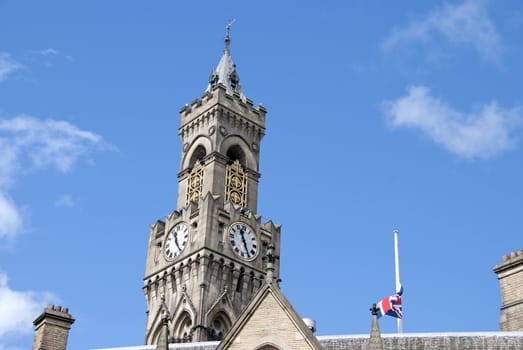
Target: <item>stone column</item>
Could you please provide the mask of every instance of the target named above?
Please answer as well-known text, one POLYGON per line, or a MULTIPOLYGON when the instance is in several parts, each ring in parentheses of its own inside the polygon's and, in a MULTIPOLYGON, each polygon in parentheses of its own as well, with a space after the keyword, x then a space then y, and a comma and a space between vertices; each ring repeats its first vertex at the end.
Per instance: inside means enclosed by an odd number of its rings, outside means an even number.
POLYGON ((63 308, 60 306, 49 305, 43 312, 42 314, 35 319, 33 323, 35 327, 35 334, 32 349, 35 350, 65 350, 67 345, 68 336, 71 326, 75 320, 69 313, 67 308, 63 308))

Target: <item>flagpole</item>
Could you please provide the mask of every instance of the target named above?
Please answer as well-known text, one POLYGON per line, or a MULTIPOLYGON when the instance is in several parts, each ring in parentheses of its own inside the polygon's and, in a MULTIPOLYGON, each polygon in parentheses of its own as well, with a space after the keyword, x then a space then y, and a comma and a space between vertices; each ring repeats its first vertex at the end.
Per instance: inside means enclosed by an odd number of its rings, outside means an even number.
MULTIPOLYGON (((398 241, 398 235, 399 231, 397 229, 393 231, 394 237, 394 244, 395 266, 395 274, 396 292, 399 292, 401 288, 400 275, 399 266, 399 262, 398 241)), ((402 333, 403 329, 402 320, 403 319, 399 318, 397 320, 397 329, 398 333, 402 333)))

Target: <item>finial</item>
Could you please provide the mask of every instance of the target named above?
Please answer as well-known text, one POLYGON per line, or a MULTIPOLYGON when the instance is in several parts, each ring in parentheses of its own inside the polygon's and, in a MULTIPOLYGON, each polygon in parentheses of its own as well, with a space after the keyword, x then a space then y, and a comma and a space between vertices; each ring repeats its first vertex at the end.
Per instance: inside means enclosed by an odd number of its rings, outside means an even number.
POLYGON ((266 276, 266 283, 271 284, 273 283, 274 277, 274 271, 275 269, 274 264, 277 257, 274 254, 274 248, 275 248, 273 244, 270 244, 267 249, 266 257, 265 258, 267 259, 266 268, 267 273, 266 276))
POLYGON ((230 29, 232 25, 235 21, 235 19, 233 19, 229 21, 226 26, 226 35, 224 40, 226 48, 226 50, 228 50, 231 39, 230 41, 230 29))
POLYGON ((156 350, 169 350, 169 318, 169 313, 165 300, 165 296, 163 293, 161 296, 161 305, 162 311, 161 311, 163 315, 162 318, 162 326, 160 335, 157 343, 156 350))
POLYGON ((370 310, 373 316, 374 315, 378 315, 378 308, 376 304, 372 304, 372 308, 371 306, 370 310))
POLYGON ((166 299, 164 294, 162 294, 161 297, 161 312, 163 315, 162 319, 166 320, 168 321, 170 317, 170 313, 166 303, 166 299))

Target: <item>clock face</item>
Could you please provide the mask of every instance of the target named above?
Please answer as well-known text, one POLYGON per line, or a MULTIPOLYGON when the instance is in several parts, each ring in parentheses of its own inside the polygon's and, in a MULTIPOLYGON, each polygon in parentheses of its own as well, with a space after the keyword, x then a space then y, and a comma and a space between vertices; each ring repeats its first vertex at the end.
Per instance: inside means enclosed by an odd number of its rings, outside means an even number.
POLYGON ((250 227, 242 223, 238 222, 231 225, 229 229, 229 240, 232 248, 235 253, 242 258, 250 260, 255 258, 257 251, 258 246, 255 233, 250 227))
POLYGON ((182 252, 188 240, 189 230, 188 232, 188 227, 186 223, 182 222, 177 224, 168 234, 165 242, 165 254, 166 258, 172 260, 182 252))

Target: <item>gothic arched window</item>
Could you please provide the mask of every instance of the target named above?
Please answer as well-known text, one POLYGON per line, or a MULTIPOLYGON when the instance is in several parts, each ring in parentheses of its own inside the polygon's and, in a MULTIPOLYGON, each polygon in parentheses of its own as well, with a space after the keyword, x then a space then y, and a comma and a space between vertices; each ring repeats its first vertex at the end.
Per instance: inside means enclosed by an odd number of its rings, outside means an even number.
POLYGON ((190 159, 189 166, 190 167, 194 167, 194 166, 197 161, 201 163, 206 155, 206 151, 204 147, 202 145, 198 145, 194 151, 193 152, 190 159))
POLYGON ((229 163, 226 168, 226 179, 225 200, 246 208, 247 202, 247 175, 244 170, 245 160, 245 154, 242 148, 238 145, 233 145, 228 149, 226 154, 229 159, 229 163))
POLYGON ((224 312, 219 312, 213 319, 209 327, 209 334, 210 340, 222 340, 224 336, 229 330, 231 327, 232 323, 229 318, 224 312))
POLYGON ((198 203, 203 190, 203 184, 204 166, 198 161, 191 171, 187 180, 186 206, 191 202, 194 202, 198 203))
POLYGON ((226 155, 229 159, 230 163, 232 163, 237 160, 239 161, 242 166, 244 166, 246 161, 246 158, 245 153, 242 148, 238 145, 233 145, 227 150, 226 155))
POLYGON ((187 312, 183 312, 179 317, 174 326, 173 333, 174 342, 180 343, 183 342, 190 342, 192 339, 192 322, 190 316, 187 312))
POLYGON ((226 177, 225 200, 229 201, 234 204, 239 205, 243 207, 247 207, 247 175, 242 166, 241 165, 239 160, 235 160, 232 164, 228 164, 226 167, 226 177))
POLYGON ((266 344, 261 347, 256 349, 257 350, 280 350, 279 348, 270 344, 266 344))

